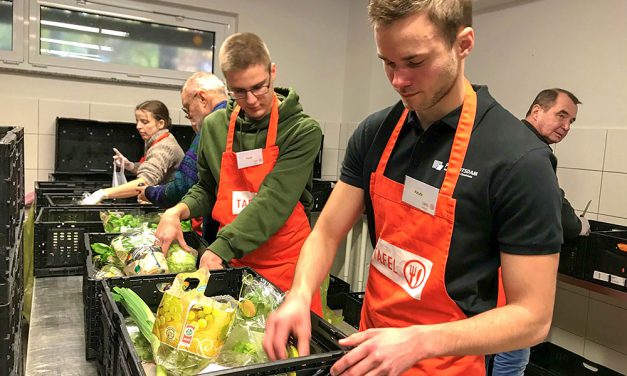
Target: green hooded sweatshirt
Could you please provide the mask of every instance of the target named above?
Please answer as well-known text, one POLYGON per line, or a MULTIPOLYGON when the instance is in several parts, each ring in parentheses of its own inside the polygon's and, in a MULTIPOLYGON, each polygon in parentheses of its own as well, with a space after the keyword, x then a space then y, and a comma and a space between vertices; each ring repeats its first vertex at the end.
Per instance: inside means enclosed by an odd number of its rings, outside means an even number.
MULTIPOLYGON (((279 148, 279 155, 273 170, 267 175, 255 197, 234 221, 220 230, 215 241, 208 248, 226 261, 236 258, 240 258, 259 247, 281 228, 291 214, 298 201, 302 203, 307 213, 311 210, 313 199, 311 194, 313 165, 321 144, 322 132, 318 123, 303 112, 298 96, 294 90, 285 88, 274 88, 279 100, 279 120, 276 143, 279 148)), ((236 103, 230 99, 226 109, 213 112, 204 119, 201 131, 198 153, 198 183, 191 188, 181 202, 188 206, 192 217, 211 215, 216 200, 222 155, 225 150, 229 119, 236 103)), ((234 152, 250 150, 265 147, 269 118, 269 114, 259 120, 246 119, 242 110, 237 121, 233 147, 234 152)))

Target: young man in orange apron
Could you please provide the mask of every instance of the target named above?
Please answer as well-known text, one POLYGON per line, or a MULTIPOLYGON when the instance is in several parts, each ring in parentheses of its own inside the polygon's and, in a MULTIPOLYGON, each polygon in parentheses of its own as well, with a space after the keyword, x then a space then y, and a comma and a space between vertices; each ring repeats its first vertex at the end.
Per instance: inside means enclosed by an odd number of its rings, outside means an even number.
MULTIPOLYGON (((220 50, 220 66, 224 74, 231 98, 225 111, 218 111, 205 118, 198 150, 198 163, 199 181, 178 204, 164 213, 156 234, 165 250, 174 239, 183 242, 179 220, 208 213, 221 225, 217 238, 202 255, 201 265, 214 269, 222 267, 224 261, 236 266, 249 266, 283 290, 290 290, 296 265, 303 243, 311 231, 308 219, 308 212, 312 204, 311 192, 313 164, 321 143, 321 130, 318 124, 303 112, 296 93, 292 89, 274 88, 276 69, 262 40, 252 33, 237 33, 226 39, 220 50)), ((313 311, 322 316, 320 297, 318 293, 310 305, 313 311)))
POLYGON ((366 207, 373 249, 359 333, 339 342, 351 350, 331 368, 332 375, 485 375, 484 354, 525 347, 541 341, 549 333, 562 228, 559 222, 560 200, 550 152, 488 93, 487 87, 471 86, 464 76, 464 61, 474 47, 471 0, 431 1, 370 0, 368 12, 374 26, 379 58, 383 61, 387 77, 403 101, 366 118, 350 139, 339 181, 303 249, 291 290, 282 306, 269 318, 263 345, 271 359, 286 357, 284 347, 290 332, 298 339, 300 353, 308 354, 307 342, 299 327, 310 324, 304 307, 323 279, 333 261, 337 246, 366 207), (497 309, 498 266, 502 265, 507 304, 497 309))

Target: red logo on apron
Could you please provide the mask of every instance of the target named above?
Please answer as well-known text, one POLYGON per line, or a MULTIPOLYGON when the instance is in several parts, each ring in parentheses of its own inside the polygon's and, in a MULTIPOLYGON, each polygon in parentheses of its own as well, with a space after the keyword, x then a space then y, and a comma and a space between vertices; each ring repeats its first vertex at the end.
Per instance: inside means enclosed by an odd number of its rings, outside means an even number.
POLYGON ((425 265, 421 262, 417 260, 411 260, 406 263, 404 267, 404 273, 405 279, 408 285, 412 289, 414 289, 421 285, 425 280, 426 273, 426 269, 425 265))

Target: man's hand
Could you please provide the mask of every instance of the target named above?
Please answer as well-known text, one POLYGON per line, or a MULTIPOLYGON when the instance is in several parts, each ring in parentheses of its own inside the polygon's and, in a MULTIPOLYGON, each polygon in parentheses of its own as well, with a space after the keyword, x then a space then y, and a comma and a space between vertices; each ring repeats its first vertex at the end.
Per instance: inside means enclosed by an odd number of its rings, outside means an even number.
POLYGON ((435 339, 426 337, 420 325, 403 328, 393 328, 371 329, 350 336, 339 341, 340 346, 355 347, 333 365, 331 369, 331 375, 393 375, 399 375, 414 365, 417 361, 426 357, 424 345, 435 339))
POLYGON ((92 193, 81 201, 81 205, 94 205, 98 204, 103 200, 107 198, 107 193, 105 189, 101 189, 92 193))
POLYGON ((134 166, 135 165, 131 162, 115 148, 113 148, 115 155, 113 156, 113 160, 115 164, 119 167, 123 166, 125 170, 132 170, 134 166))
POLYGON ((589 220, 584 217, 579 217, 582 227, 579 235, 582 236, 589 236, 591 231, 589 220))
POLYGON ((223 263, 223 259, 217 255, 208 248, 204 252, 201 258, 200 263, 200 267, 206 267, 210 270, 219 269, 224 269, 223 263))
POLYGON ((266 329, 263 342, 264 349, 270 360, 287 359, 287 353, 286 348, 288 340, 290 334, 293 334, 297 341, 297 348, 300 356, 304 356, 309 355, 309 343, 311 335, 311 322, 310 313, 311 297, 307 297, 291 292, 287 294, 285 300, 278 309, 269 315, 266 324, 266 329))
POLYGON ((155 235, 158 240, 161 244, 161 250, 167 258, 167 252, 172 242, 176 240, 182 248, 187 248, 187 245, 184 239, 182 229, 181 230, 180 217, 178 211, 173 211, 169 209, 162 215, 158 226, 155 235))

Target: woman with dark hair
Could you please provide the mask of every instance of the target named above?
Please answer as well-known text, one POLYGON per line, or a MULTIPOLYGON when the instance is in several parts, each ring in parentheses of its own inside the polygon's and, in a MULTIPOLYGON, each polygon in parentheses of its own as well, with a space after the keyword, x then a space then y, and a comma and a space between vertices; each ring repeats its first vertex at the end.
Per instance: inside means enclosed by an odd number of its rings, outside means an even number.
POLYGON ((114 187, 98 190, 83 200, 82 204, 96 204, 106 199, 133 197, 137 195, 137 187, 141 185, 155 185, 167 182, 173 178, 176 170, 184 157, 184 153, 174 137, 168 130, 172 124, 167 107, 159 100, 149 100, 138 105, 135 110, 136 127, 145 144, 143 157, 137 162, 131 162, 115 149, 114 163, 119 167, 138 177, 136 179, 124 184, 114 187))

